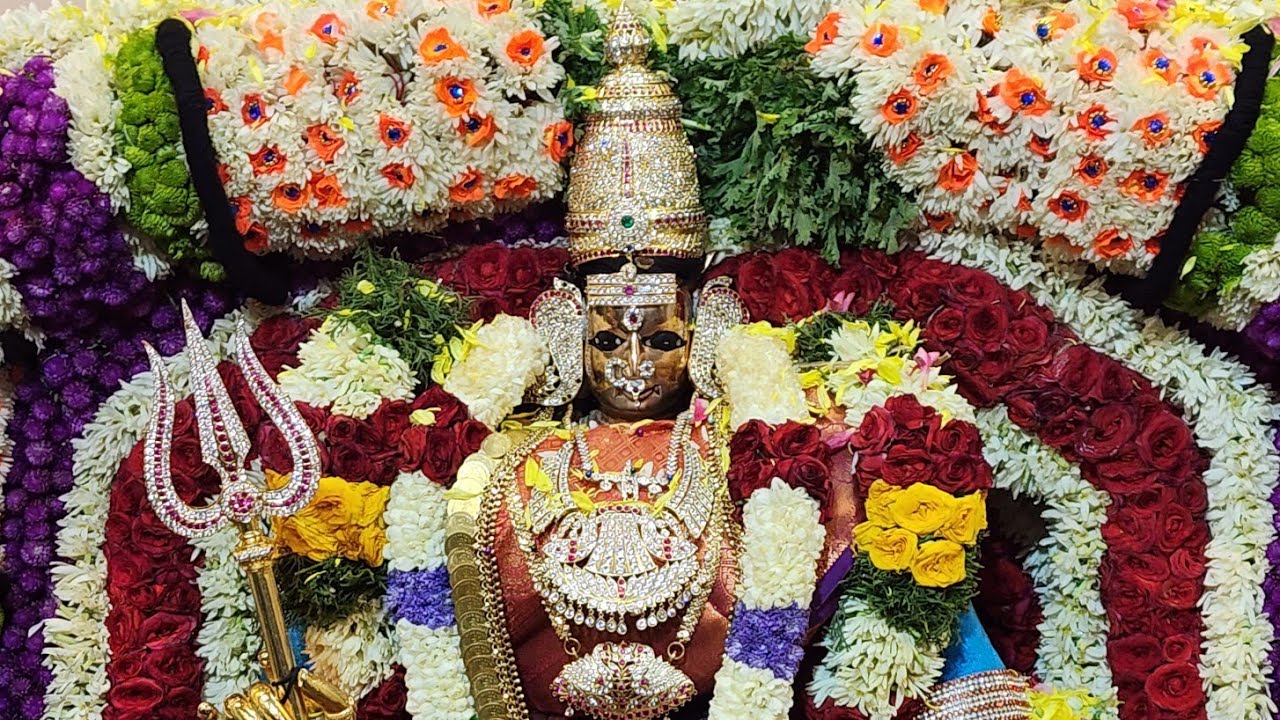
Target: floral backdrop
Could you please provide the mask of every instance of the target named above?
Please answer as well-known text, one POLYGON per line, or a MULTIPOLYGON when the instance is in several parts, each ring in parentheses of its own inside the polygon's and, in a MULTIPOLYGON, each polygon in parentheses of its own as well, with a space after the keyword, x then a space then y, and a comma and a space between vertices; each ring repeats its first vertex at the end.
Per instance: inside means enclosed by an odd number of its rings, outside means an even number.
MULTIPOLYGON (((278 529, 292 554, 280 566, 282 589, 314 666, 360 698, 361 718, 431 717, 428 708, 466 701, 464 677, 431 650, 444 622, 426 609, 396 606, 406 575, 433 568, 422 538, 405 537, 406 513, 427 512, 489 433, 443 382, 494 316, 526 316, 535 297, 565 272, 561 193, 577 127, 594 102, 608 2, 505 0, 422 5, 396 0, 245 4, 159 0, 10 11, 0 23, 0 324, 5 371, 1 384, 0 716, 18 718, 190 718, 201 699, 218 702, 254 678, 252 608, 225 535, 188 543, 165 531, 144 498, 140 447, 154 382, 140 343, 152 342, 185 388, 181 299, 223 357, 235 318, 251 322, 254 347, 320 439, 325 475, 316 503, 278 529)), ((1088 692, 1088 718, 1274 718, 1280 592, 1275 385, 1280 342, 1280 87, 1267 20, 1280 10, 1266 2, 904 0, 832 2, 634 2, 656 37, 652 60, 677 81, 713 227, 717 275, 729 275, 756 319, 804 332, 825 312, 907 324, 963 397, 980 444, 958 439, 936 464, 895 429, 917 410, 868 398, 857 477, 870 479, 975 464, 951 457, 980 452, 991 477, 946 476, 953 494, 991 485, 1012 498, 982 543, 982 570, 968 587, 1004 661, 1051 686, 1088 692)), ((774 438, 746 438, 736 486, 743 499, 776 472, 802 486, 824 456, 802 441, 778 455, 774 438)), ((282 436, 258 413, 236 368, 219 368, 250 434, 265 482, 292 470, 282 436)), ((197 460, 190 402, 179 404, 175 479, 188 500, 216 491, 216 476, 197 460)), ((849 684, 809 666, 838 699, 849 684)), ((813 702, 809 717, 841 718, 834 704, 813 702)))

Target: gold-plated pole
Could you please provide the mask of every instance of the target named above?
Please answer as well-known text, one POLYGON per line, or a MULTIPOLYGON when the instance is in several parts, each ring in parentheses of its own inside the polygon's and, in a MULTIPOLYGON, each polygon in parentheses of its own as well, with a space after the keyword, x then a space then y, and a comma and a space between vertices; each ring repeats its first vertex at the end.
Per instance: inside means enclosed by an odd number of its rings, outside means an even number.
MULTIPOLYGON (((280 688, 297 664, 290 642, 279 593, 274 574, 275 545, 255 527, 241 524, 240 529, 240 542, 235 552, 245 573, 254 601, 262 642, 260 657, 266 677, 274 687, 280 688)), ((295 720, 308 720, 308 713, 301 690, 296 684, 290 690, 286 703, 295 720)))

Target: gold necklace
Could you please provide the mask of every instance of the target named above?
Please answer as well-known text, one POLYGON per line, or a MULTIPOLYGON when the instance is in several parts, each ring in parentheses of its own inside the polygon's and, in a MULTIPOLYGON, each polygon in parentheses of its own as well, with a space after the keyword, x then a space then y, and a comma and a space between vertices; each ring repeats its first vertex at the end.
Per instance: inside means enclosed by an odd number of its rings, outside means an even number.
POLYGON ((554 681, 551 690, 566 705, 571 716, 575 711, 604 720, 646 720, 664 715, 686 704, 696 693, 692 680, 675 666, 683 657, 718 575, 728 513, 721 456, 723 441, 712 422, 708 441, 713 461, 705 463, 686 423, 677 424, 681 436, 671 449, 681 448, 684 464, 680 485, 665 494, 662 508, 632 499, 585 511, 569 501, 568 476, 575 445, 585 453, 581 440, 570 441, 556 456, 551 469, 557 491, 533 487, 527 512, 516 513, 523 505, 514 470, 502 478, 516 536, 551 624, 572 660, 554 681), (570 626, 579 624, 624 635, 627 615, 640 615, 636 628, 645 630, 682 615, 677 635, 662 659, 647 645, 625 642, 603 642, 584 657, 570 626), (635 574, 637 538, 649 537, 647 545, 657 556, 673 559, 674 532, 683 525, 693 539, 704 538, 704 558, 698 563, 695 545, 689 556, 635 574), (596 563, 595 578, 621 583, 634 576, 640 581, 614 586, 616 600, 598 591, 602 584, 573 585, 585 573, 564 574, 576 562, 588 562, 596 544, 607 553, 622 553, 622 557, 606 557, 596 563), (534 536, 555 525, 552 542, 559 543, 548 552, 539 552, 534 536), (568 551, 568 538, 588 539, 582 556, 568 551), (672 586, 662 582, 679 576, 671 567, 690 569, 689 578, 672 586), (600 533, 620 529, 625 537, 600 544, 600 533), (660 515, 668 543, 665 547, 652 515, 660 515), (563 524, 575 529, 566 535, 555 532, 563 524), (644 591, 628 596, 626 591, 638 584, 644 591), (702 471, 710 466, 709 479, 702 471))

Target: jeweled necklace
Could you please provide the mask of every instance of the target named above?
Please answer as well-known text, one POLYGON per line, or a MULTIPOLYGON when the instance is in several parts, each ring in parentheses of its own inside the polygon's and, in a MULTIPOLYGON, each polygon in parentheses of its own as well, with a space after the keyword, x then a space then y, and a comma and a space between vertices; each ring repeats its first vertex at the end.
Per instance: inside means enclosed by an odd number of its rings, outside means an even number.
MULTIPOLYGON (((600 472, 594 465, 584 428, 574 427, 573 439, 543 463, 544 482, 530 482, 530 499, 525 513, 513 513, 516 536, 551 622, 572 660, 554 681, 551 689, 569 710, 605 720, 644 720, 661 716, 687 703, 696 693, 691 679, 675 667, 693 634, 719 570, 726 515, 717 431, 710 432, 713 460, 705 464, 697 444, 691 441, 691 413, 684 413, 676 420, 663 475, 641 475, 630 462, 625 472, 600 472), (681 616, 675 640, 667 649, 665 660, 645 644, 601 642, 587 656, 580 656, 581 644, 573 635, 572 625, 621 635, 628 632, 629 620, 641 631, 655 627, 681 616), (583 478, 606 492, 616 487, 621 499, 581 508, 568 483, 576 450, 583 478), (696 542, 704 540, 704 557, 699 561, 696 542), (540 549, 534 538, 547 535, 540 549)), ((508 504, 514 511, 523 501, 514 479, 508 486, 508 504)))

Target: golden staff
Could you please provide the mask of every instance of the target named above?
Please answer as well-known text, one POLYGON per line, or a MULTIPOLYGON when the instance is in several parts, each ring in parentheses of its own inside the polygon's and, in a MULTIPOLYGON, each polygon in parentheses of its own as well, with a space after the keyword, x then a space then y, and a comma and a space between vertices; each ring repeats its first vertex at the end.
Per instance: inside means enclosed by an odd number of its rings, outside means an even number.
MULTIPOLYGON (((271 379, 252 350, 243 322, 238 324, 233 339, 235 358, 256 400, 286 438, 295 469, 284 487, 271 490, 249 479, 245 467, 251 444, 217 371, 213 357, 185 302, 182 303, 193 396, 203 461, 215 469, 222 480, 222 492, 206 506, 194 507, 180 499, 173 485, 170 462, 175 411, 174 391, 164 361, 150 345, 145 345, 156 381, 154 412, 149 423, 144 458, 147 497, 161 520, 174 532, 190 539, 207 537, 232 524, 240 536, 233 555, 245 573, 253 597, 262 643, 259 659, 267 682, 254 683, 244 694, 232 694, 224 704, 225 716, 233 720, 354 720, 354 700, 297 664, 291 645, 273 569, 277 546, 268 531, 272 517, 288 517, 307 505, 316 494, 321 468, 316 441, 297 408, 271 379)), ((202 702, 197 716, 203 720, 223 717, 212 705, 202 702)))

